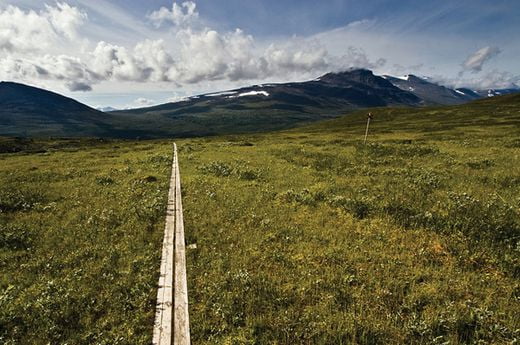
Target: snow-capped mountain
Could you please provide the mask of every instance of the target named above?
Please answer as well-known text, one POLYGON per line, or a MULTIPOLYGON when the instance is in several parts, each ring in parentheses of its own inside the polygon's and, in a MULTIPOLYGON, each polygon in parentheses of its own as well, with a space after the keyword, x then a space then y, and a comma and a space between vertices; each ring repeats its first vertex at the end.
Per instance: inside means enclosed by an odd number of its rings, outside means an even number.
POLYGON ((424 101, 425 105, 432 105, 436 104, 443 105, 450 105, 461 104, 479 98, 479 96, 472 93, 454 90, 432 82, 424 78, 423 78, 410 74, 403 77, 396 77, 385 75, 384 78, 391 82, 394 85, 403 90, 411 92, 424 101))

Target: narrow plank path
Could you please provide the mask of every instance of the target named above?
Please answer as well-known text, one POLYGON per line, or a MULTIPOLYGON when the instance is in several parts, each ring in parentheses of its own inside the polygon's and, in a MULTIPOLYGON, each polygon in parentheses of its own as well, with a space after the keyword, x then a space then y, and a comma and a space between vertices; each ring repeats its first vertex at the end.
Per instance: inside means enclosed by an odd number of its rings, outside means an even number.
POLYGON ((174 145, 174 152, 167 208, 166 222, 163 242, 160 273, 157 298, 157 305, 153 335, 153 345, 190 345, 187 280, 186 273, 185 245, 180 176, 176 143, 174 145))

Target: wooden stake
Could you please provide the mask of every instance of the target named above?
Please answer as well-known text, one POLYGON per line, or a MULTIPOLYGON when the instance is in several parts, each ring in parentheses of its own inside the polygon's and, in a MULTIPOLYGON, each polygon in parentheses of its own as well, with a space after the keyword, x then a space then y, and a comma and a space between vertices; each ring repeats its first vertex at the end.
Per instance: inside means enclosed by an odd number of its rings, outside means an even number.
POLYGON ((364 144, 366 144, 367 139, 369 131, 369 128, 370 122, 372 118, 372 114, 370 113, 368 113, 367 122, 366 130, 364 140, 364 144))

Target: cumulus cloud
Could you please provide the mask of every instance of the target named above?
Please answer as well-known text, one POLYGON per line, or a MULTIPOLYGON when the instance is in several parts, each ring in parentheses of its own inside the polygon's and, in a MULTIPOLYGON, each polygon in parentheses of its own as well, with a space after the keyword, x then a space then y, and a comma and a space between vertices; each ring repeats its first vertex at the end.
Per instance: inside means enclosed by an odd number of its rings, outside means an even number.
POLYGON ((483 65, 488 61, 499 54, 502 51, 497 47, 487 46, 478 50, 472 54, 466 59, 462 65, 464 71, 469 71, 473 73, 477 73, 482 71, 483 65))
MULTIPOLYGON (((224 80, 229 81, 262 79, 273 76, 281 76, 293 73, 309 73, 324 72, 334 68, 343 68, 350 67, 360 60, 361 52, 352 52, 350 57, 335 61, 318 42, 299 40, 281 45, 271 45, 263 51, 257 52, 253 37, 238 29, 232 32, 222 34, 214 30, 207 29, 199 31, 185 29, 178 32, 175 37, 180 50, 174 59, 174 53, 167 50, 163 40, 140 42, 132 49, 103 42, 98 43, 91 55, 89 66, 96 74, 107 80, 146 82, 171 82, 179 84, 194 84, 206 81, 224 80)), ((374 65, 364 56, 362 68, 374 65)))
POLYGON ((517 88, 520 81, 520 75, 515 75, 509 72, 501 71, 495 69, 482 75, 467 78, 463 77, 453 78, 449 78, 438 76, 433 77, 434 80, 440 84, 455 88, 466 87, 476 90, 480 90, 500 88, 517 88))
POLYGON ((344 55, 338 58, 334 58, 334 70, 343 70, 349 68, 357 67, 361 68, 374 69, 380 68, 386 65, 386 59, 380 58, 375 61, 371 61, 368 56, 363 49, 350 46, 344 55))
POLYGON ((77 37, 77 29, 83 25, 87 18, 87 14, 75 7, 71 7, 69 4, 57 2, 56 7, 45 5, 46 11, 42 14, 49 19, 48 20, 56 32, 63 35, 69 39, 73 39, 77 37))
POLYGON ((282 46, 270 45, 265 52, 263 56, 266 62, 268 70, 268 75, 300 72, 323 71, 330 67, 329 58, 327 50, 316 41, 306 42, 302 40, 295 40, 282 46))
POLYGON ((57 3, 55 7, 46 5, 44 10, 37 12, 32 10, 24 11, 17 7, 10 5, 4 9, 0 9, 0 51, 9 52, 24 52, 42 50, 46 50, 60 43, 63 38, 70 39, 77 37, 77 31, 87 18, 85 13, 76 8, 64 3, 57 3))
POLYGON ((91 55, 91 59, 90 63, 94 71, 108 80, 135 81, 147 81, 152 72, 150 67, 148 67, 139 60, 134 52, 131 51, 124 47, 110 44, 102 41, 98 43, 91 55))
POLYGON ((187 25, 198 19, 199 14, 196 9, 196 4, 192 1, 186 1, 180 5, 173 1, 172 9, 171 10, 165 7, 162 7, 158 10, 151 13, 148 17, 154 24, 158 27, 165 23, 172 23, 177 26, 182 26, 187 25))
POLYGON ((180 61, 170 69, 169 79, 178 81, 182 83, 197 83, 204 80, 224 80, 222 79, 234 80, 253 79, 263 74, 265 64, 262 60, 255 57, 252 52, 253 48, 253 38, 239 30, 229 33, 221 34, 214 30, 206 29, 200 32, 195 32, 191 30, 185 30, 178 33, 177 37, 181 45, 180 61))
POLYGON ((29 59, 15 58, 7 57, 0 59, 0 76, 7 79, 14 80, 28 81, 35 80, 46 80, 63 81, 66 87, 72 91, 90 91, 93 83, 99 82, 100 78, 96 73, 91 70, 78 58, 64 55, 55 56, 49 55, 45 55, 37 59, 27 60, 29 59))
MULTIPOLYGON (((258 49, 254 38, 239 29, 229 32, 219 32, 210 28, 201 28, 195 23, 199 16, 195 2, 188 1, 181 4, 174 2, 171 9, 163 8, 150 14, 149 18, 158 26, 167 23, 173 24, 176 28, 168 33, 168 38, 156 40, 145 40, 130 46, 101 41, 93 45, 87 50, 71 54, 71 49, 79 36, 78 31, 88 18, 82 10, 59 1, 55 6, 46 6, 40 11, 26 11, 14 6, 8 6, 0 12, 0 54, 0 79, 25 81, 44 80, 61 82, 69 91, 91 91, 93 85, 106 81, 151 82, 167 82, 177 86, 212 81, 230 81, 263 80, 274 77, 278 79, 311 77, 325 72, 342 70, 353 67, 378 68, 387 62, 383 59, 372 61, 360 48, 348 47, 343 56, 331 56, 318 39, 292 38, 283 43, 270 44, 264 49, 258 49)), ((366 25, 364 21, 355 25, 366 25)))
POLYGON ((86 83, 82 82, 72 81, 68 81, 67 83, 66 81, 66 86, 69 90, 74 92, 77 91, 87 92, 88 91, 92 91, 92 86, 86 83))

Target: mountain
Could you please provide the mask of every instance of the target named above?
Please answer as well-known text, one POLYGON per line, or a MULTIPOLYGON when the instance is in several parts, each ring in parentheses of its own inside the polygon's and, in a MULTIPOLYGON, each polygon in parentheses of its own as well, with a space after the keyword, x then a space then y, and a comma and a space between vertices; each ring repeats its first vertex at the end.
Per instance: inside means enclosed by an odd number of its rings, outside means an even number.
POLYGON ((410 74, 402 77, 398 77, 386 75, 382 76, 397 87, 401 89, 412 93, 423 100, 425 105, 454 105, 461 104, 481 98, 510 94, 520 92, 520 87, 515 86, 507 89, 496 89, 474 90, 467 88, 462 88, 452 89, 429 81, 427 77, 420 77, 410 74))
POLYGON ((143 113, 172 111, 172 114, 177 114, 181 108, 192 114, 212 106, 212 110, 220 109, 225 112, 232 110, 244 110, 248 109, 256 111, 263 109, 293 111, 308 113, 312 112, 312 108, 326 109, 332 113, 336 113, 359 108, 369 107, 398 105, 417 106, 421 104, 421 99, 409 92, 399 89, 381 77, 374 75, 371 71, 363 69, 354 69, 339 73, 329 73, 315 80, 303 82, 258 85, 215 93, 205 94, 192 97, 180 102, 166 104, 148 108, 136 109, 121 111, 127 113, 143 113))
POLYGON ((384 78, 397 87, 403 90, 409 91, 424 101, 426 105, 451 105, 462 104, 472 100, 480 98, 480 96, 469 93, 465 93, 461 91, 451 89, 446 87, 429 81, 425 78, 421 78, 411 74, 403 77, 384 76, 384 78))
POLYGON ((434 104, 460 104, 481 97, 479 93, 468 89, 452 90, 412 75, 402 79, 390 76, 380 77, 365 69, 353 69, 338 73, 328 73, 312 81, 257 85, 221 92, 193 96, 179 102, 137 109, 103 112, 91 108, 74 100, 55 93, 21 84, 6 82, 0 83, 0 136, 35 136, 76 137, 80 136, 126 138, 148 138, 187 137, 260 132, 285 129, 325 119, 334 118, 359 109, 379 107, 416 107, 434 104))
POLYGON ((505 95, 516 93, 520 93, 520 87, 516 87, 501 89, 491 89, 479 90, 475 92, 479 95, 479 96, 483 98, 487 97, 491 97, 505 95))
POLYGON ((477 99, 482 98, 477 91, 472 90, 468 88, 458 88, 454 90, 458 93, 461 94, 462 94, 472 99, 477 99))
POLYGON ((273 130, 289 128, 301 124, 339 116, 359 108, 394 106, 419 106, 423 103, 421 99, 410 92, 399 89, 383 78, 366 69, 354 69, 340 73, 328 73, 317 79, 304 82, 256 85, 222 92, 198 95, 179 102, 165 104, 147 108, 118 111, 110 114, 125 115, 133 118, 138 115, 175 125, 177 134, 182 136, 209 135, 224 133, 237 133, 273 130))
POLYGON ((0 82, 0 136, 35 137, 81 137, 146 138, 170 136, 173 131, 169 128, 165 131, 155 128, 153 124, 148 123, 148 119, 139 117, 133 118, 102 112, 69 98, 50 91, 22 84, 10 82, 0 82))
POLYGON ((102 133, 105 118, 105 114, 67 97, 45 90, 13 82, 0 82, 0 134, 15 136, 52 136, 56 135, 63 136, 70 136, 87 135, 91 133, 102 133))

